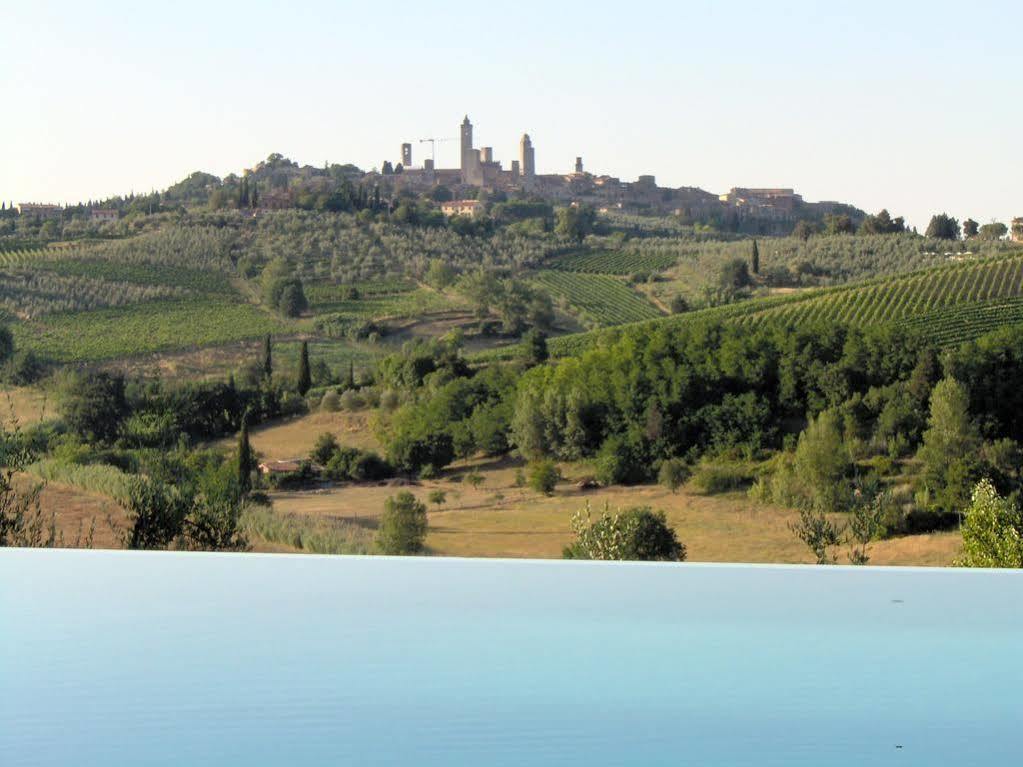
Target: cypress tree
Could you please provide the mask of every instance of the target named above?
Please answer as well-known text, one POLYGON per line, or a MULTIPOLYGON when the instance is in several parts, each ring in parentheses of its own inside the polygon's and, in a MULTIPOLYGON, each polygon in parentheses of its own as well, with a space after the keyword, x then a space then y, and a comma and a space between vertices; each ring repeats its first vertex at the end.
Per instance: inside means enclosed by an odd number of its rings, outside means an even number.
POLYGON ((350 359, 348 374, 345 382, 344 383, 344 390, 353 390, 356 388, 354 376, 354 363, 350 359))
POLYGON ((249 440, 248 423, 248 412, 243 417, 239 436, 238 453, 238 479, 239 487, 243 494, 248 493, 251 489, 251 476, 254 466, 253 467, 254 458, 249 440))
POLYGON ((273 370, 272 363, 272 358, 271 335, 267 334, 265 338, 264 346, 263 365, 263 377, 268 381, 271 379, 273 370))
POLYGON ((760 266, 760 259, 757 241, 754 239, 752 244, 751 265, 752 272, 755 274, 759 274, 760 266))
POLYGON ((300 362, 297 383, 297 390, 299 394, 303 396, 308 392, 312 385, 307 341, 303 341, 301 345, 300 362))

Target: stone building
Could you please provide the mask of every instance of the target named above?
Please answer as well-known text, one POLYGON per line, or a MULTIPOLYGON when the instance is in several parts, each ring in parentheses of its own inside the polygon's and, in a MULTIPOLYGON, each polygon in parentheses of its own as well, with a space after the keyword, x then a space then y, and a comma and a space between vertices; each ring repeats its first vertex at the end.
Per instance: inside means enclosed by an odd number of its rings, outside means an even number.
POLYGON ((60 219, 62 215, 63 209, 61 206, 52 204, 20 203, 17 207, 19 215, 34 217, 40 219, 60 219))

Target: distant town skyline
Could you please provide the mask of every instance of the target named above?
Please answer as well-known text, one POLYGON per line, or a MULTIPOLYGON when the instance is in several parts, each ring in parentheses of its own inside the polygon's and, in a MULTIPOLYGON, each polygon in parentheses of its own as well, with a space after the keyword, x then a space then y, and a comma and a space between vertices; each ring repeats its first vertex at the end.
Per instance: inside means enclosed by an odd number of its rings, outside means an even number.
MULTIPOLYGON (((571 173, 578 155, 588 171, 629 180, 653 174, 661 186, 696 186, 718 194, 735 187, 793 187, 808 200, 840 200, 874 213, 883 206, 922 230, 932 213, 1006 222, 1023 213, 1017 142, 1023 107, 1014 96, 1023 61, 1019 46, 993 38, 990 29, 1020 29, 1023 11, 1016 3, 980 1, 969 12, 945 2, 859 3, 853 8, 821 8, 815 3, 768 4, 658 3, 518 3, 514 14, 486 6, 390 4, 387 8, 314 2, 283 12, 272 3, 181 4, 174 9, 110 2, 99 15, 86 6, 45 1, 14 6, 5 13, 6 66, 0 72, 0 97, 10 108, 0 127, 0 200, 68 203, 164 188, 197 170, 228 176, 277 151, 302 164, 353 163, 367 170, 399 159, 400 144, 410 142, 418 165, 430 150, 423 137, 458 138, 457 123, 466 112, 472 117, 478 147, 491 147, 506 167, 517 157, 521 135, 528 132, 536 148, 536 173, 571 173)), ((459 167, 458 140, 436 145, 437 167, 459 167)))

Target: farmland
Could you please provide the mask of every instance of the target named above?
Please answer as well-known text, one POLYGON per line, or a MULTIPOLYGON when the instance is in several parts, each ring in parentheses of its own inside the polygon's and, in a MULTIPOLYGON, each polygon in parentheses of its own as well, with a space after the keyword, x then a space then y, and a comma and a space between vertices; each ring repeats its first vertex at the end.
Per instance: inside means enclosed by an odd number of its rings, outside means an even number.
POLYGON ((562 297, 588 321, 597 325, 616 325, 661 316, 661 312, 622 281, 611 276, 547 270, 536 272, 535 282, 553 295, 562 297))
POLYGON ((559 257, 549 262, 547 266, 552 269, 563 271, 593 274, 626 275, 643 272, 659 272, 671 267, 677 262, 678 254, 651 252, 637 252, 633 250, 598 250, 570 254, 559 257))

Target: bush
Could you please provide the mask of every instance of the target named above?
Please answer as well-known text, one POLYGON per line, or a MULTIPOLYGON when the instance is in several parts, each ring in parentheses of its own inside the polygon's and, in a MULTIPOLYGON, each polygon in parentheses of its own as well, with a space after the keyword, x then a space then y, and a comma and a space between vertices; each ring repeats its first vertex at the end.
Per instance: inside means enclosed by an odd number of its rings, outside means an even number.
POLYGON ((648 457, 638 444, 614 436, 607 439, 602 446, 596 460, 596 477, 603 485, 623 484, 630 485, 643 483, 650 478, 650 466, 648 457))
POLYGON ((375 453, 354 448, 339 447, 333 454, 326 464, 324 472, 328 478, 338 481, 374 481, 394 476, 394 470, 392 466, 375 453))
POLYGON ((531 465, 529 471, 529 486, 534 490, 548 496, 552 495, 561 476, 557 466, 552 460, 540 460, 531 465))
POLYGON ((341 394, 339 400, 339 404, 341 409, 349 411, 355 411, 365 407, 365 400, 361 394, 356 390, 350 389, 341 394))
POLYGON ((686 548, 677 538, 674 530, 668 526, 664 512, 654 512, 648 507, 634 507, 609 516, 606 509, 596 522, 591 521, 589 506, 573 518, 572 523, 577 539, 563 551, 563 557, 570 559, 625 560, 650 561, 683 561, 686 557, 686 548))
POLYGON ((689 479, 692 474, 692 470, 688 463, 684 460, 679 458, 670 458, 662 461, 658 473, 658 482, 664 487, 674 493, 689 479))
POLYGON ((410 493, 406 491, 387 499, 377 535, 377 546, 382 553, 393 555, 415 555, 423 551, 428 525, 426 506, 410 493))
POLYGON ((334 434, 329 432, 323 432, 317 439, 313 449, 310 455, 311 460, 321 465, 326 466, 340 446, 334 434))
POLYGON ((340 396, 337 392, 332 390, 323 395, 320 404, 320 409, 329 412, 337 412, 341 410, 341 400, 340 396))
POLYGON ((744 489, 753 481, 752 475, 744 466, 732 464, 720 464, 702 463, 694 471, 691 482, 696 489, 705 494, 714 494, 744 489))

